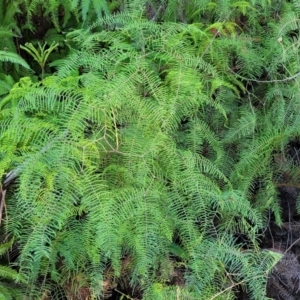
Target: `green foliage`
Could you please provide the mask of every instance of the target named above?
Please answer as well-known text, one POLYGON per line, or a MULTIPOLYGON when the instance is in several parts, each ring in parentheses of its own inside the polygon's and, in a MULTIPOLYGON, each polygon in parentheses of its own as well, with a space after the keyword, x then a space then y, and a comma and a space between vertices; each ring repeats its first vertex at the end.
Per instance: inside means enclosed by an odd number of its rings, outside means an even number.
MULTIPOLYGON (((1 265, 0 266, 0 275, 1 279, 0 290, 0 299, 7 300, 12 300, 23 299, 22 291, 18 288, 16 284, 12 284, 11 281, 15 282, 16 283, 25 283, 25 281, 20 274, 13 269, 7 266, 1 265)), ((0 256, 3 256, 9 249, 12 245, 13 241, 12 239, 10 242, 3 244, 0 245, 0 256)))
POLYGON ((18 6, 18 1, 11 1, 1 0, 0 3, 0 50, 2 51, 6 50, 15 52, 16 48, 15 43, 14 45, 13 37, 20 37, 21 31, 15 19, 14 18, 15 14, 20 13, 21 11, 18 6))
MULTIPOLYGON (((6 70, 5 72, 0 74, 0 98, 1 100, 2 96, 7 95, 15 82, 12 76, 6 74, 8 69, 8 63, 20 65, 24 68, 30 71, 30 67, 26 61, 16 53, 5 51, 0 51, 0 70, 2 69, 6 70), (1 67, 1 63, 2 61, 2 65, 1 67)), ((0 106, 4 105, 1 101, 0 106)))
POLYGON ((10 62, 12 63, 19 64, 25 68, 30 69, 30 68, 26 61, 19 56, 17 54, 4 51, 0 51, 0 61, 3 62, 10 62))
POLYGON ((53 42, 47 50, 45 49, 46 45, 46 42, 42 47, 39 43, 38 45, 40 47, 37 49, 31 44, 26 43, 25 46, 23 46, 21 45, 20 47, 32 56, 34 60, 38 63, 41 68, 42 73, 41 74, 41 79, 45 78, 44 77, 45 66, 48 58, 52 51, 53 51, 60 45, 57 43, 53 42))
MULTIPOLYGON (((20 252, 17 264, 30 286, 26 294, 30 299, 48 294, 55 298, 78 299, 86 289, 91 297, 98 298, 116 285, 143 293, 143 299, 234 299, 236 289, 244 289, 251 299, 267 299, 265 292, 267 274, 280 258, 276 253, 259 250, 260 233, 266 228, 270 211, 281 225, 277 186, 296 184, 300 172, 285 154, 290 141, 299 136, 299 47, 297 31, 300 10, 296 3, 280 3, 276 1, 138 1, 19 1, 17 7, 28 11, 25 27, 33 30, 35 18, 43 16, 47 25, 46 41, 32 42, 18 47, 37 62, 42 71, 40 83, 35 76, 23 76, 16 84, 13 77, 3 72, 0 78, 0 175, 5 176, 4 187, 15 180, 6 200, 8 218, 4 228, 18 241, 20 252), (67 57, 60 53, 64 47, 71 49, 67 57), (65 41, 61 28, 68 30, 65 41), (240 243, 239 236, 244 236, 245 245, 240 243), (69 29, 70 24, 76 24, 73 31, 69 29), (174 284, 176 276, 181 279, 174 284)), ((0 51, 0 60, 29 68, 26 62, 14 53, 0 51)), ((135 296, 121 292, 123 299, 135 296)))
POLYGON ((91 0, 93 1, 87 0, 89 1, 72 0, 72 8, 75 9, 79 9, 81 13, 82 20, 85 22, 87 20, 88 14, 94 11, 99 19, 102 17, 102 13, 106 15, 109 14, 109 10, 107 1, 105 0, 91 0))

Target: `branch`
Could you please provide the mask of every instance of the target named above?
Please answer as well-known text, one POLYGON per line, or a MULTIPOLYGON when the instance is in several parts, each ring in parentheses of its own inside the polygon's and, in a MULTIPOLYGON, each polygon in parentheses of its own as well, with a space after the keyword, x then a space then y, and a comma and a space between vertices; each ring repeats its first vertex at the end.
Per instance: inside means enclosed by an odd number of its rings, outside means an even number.
POLYGON ((153 17, 152 17, 150 21, 155 22, 156 22, 156 21, 164 8, 165 7, 161 4, 160 6, 153 17))
POLYGON ((231 70, 230 70, 233 74, 240 78, 244 80, 255 82, 262 83, 268 83, 285 82, 290 81, 295 79, 299 77, 300 76, 300 72, 299 72, 294 75, 290 77, 288 77, 284 79, 264 80, 266 81, 261 80, 246 78, 240 75, 239 75, 231 70))

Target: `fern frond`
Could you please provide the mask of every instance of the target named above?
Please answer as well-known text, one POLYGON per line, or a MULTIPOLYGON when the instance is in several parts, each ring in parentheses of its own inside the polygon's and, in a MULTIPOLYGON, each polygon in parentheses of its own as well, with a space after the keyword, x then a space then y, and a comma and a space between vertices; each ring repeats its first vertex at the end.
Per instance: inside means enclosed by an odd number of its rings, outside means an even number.
POLYGON ((27 69, 31 69, 30 68, 26 61, 20 57, 20 56, 16 54, 11 52, 1 51, 0 52, 0 61, 5 62, 9 62, 17 64, 19 64, 25 68, 27 69))

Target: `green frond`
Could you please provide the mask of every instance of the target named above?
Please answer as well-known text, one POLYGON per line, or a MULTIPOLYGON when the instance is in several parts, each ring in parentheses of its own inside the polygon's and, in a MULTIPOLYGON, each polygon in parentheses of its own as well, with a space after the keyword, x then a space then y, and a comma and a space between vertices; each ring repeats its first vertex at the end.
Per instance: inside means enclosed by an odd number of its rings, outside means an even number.
POLYGON ((0 256, 1 256, 7 252, 12 245, 13 243, 13 238, 12 240, 6 243, 4 243, 0 244, 0 256))
POLYGON ((5 95, 9 93, 10 90, 13 86, 15 82, 14 82, 13 78, 9 75, 2 75, 4 76, 0 76, 0 97, 5 95))
POLYGON ((3 51, 0 51, 0 61, 3 62, 10 62, 15 64, 19 64, 25 68, 27 69, 31 69, 30 68, 26 61, 20 57, 20 56, 15 53, 3 51))
POLYGON ((108 3, 106 0, 81 0, 83 1, 76 0, 72 0, 72 10, 80 8, 81 15, 84 22, 89 18, 92 16, 88 16, 88 12, 89 13, 93 10, 94 10, 98 18, 100 18, 104 15, 101 14, 107 15, 109 14, 108 3))
POLYGON ((10 30, 12 29, 9 29, 3 26, 0 26, 0 34, 1 38, 10 37, 12 37, 16 35, 10 30))
MULTIPOLYGON (((0 268, 0 275, 1 279, 0 290, 0 298, 4 300, 10 300, 16 299, 14 300, 22 299, 22 292, 20 288, 21 287, 16 285, 19 283, 26 283, 26 281, 22 275, 15 270, 8 266, 1 265, 0 268), (13 283, 10 282, 12 281, 13 283)), ((0 255, 3 256, 11 247, 14 242, 12 238, 9 242, 0 244, 0 255)))
POLYGON ((14 280, 12 281, 18 282, 22 281, 22 278, 19 273, 9 267, 4 266, 0 266, 0 275, 2 278, 9 279, 14 280))
POLYGON ((240 114, 240 118, 236 121, 236 123, 231 125, 229 130, 228 130, 226 138, 225 137, 226 142, 232 142, 247 137, 251 137, 255 133, 255 129, 257 124, 256 115, 252 108, 250 107, 246 107, 246 109, 245 109, 238 114, 240 114))

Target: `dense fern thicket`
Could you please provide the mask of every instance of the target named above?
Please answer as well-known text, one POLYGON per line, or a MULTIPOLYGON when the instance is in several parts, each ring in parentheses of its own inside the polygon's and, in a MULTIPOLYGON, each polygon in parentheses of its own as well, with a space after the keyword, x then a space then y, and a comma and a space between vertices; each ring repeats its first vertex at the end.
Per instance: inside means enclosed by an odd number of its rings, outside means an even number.
MULTIPOLYGON (((278 270, 285 260, 270 273, 283 254, 293 248, 293 240, 282 250, 261 249, 261 242, 272 223, 283 228, 287 217, 290 224, 300 206, 296 200, 294 215, 284 210, 279 198, 281 189, 293 190, 297 198, 299 183, 299 166, 297 145, 299 134, 299 19, 300 7, 297 1, 177 1, 101 1, 10 1, 0 0, 0 40, 0 172, 2 179, 0 211, 3 241, 14 238, 13 249, 2 263, 11 265, 12 279, 22 278, 22 299, 268 299, 266 288, 279 288, 278 299, 292 295, 277 284, 278 270)), ((296 291, 294 277, 288 276, 296 291)), ((3 293, 3 299, 14 299, 8 295, 3 293)))

